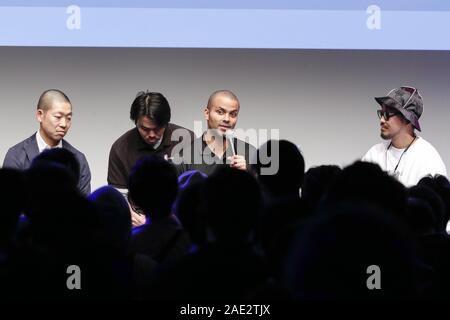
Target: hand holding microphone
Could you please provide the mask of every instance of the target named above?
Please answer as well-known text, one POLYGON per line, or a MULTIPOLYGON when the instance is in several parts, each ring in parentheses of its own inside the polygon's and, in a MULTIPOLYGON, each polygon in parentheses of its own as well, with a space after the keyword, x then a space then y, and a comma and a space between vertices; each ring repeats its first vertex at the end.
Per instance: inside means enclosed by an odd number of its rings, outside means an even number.
POLYGON ((231 147, 232 149, 232 153, 234 157, 236 155, 236 151, 234 145, 234 131, 230 129, 228 130, 227 130, 225 134, 227 142, 231 147))
POLYGON ((247 164, 244 156, 237 155, 236 152, 234 144, 234 131, 232 130, 227 130, 225 136, 226 134, 226 138, 227 142, 231 148, 233 156, 227 158, 230 160, 230 166, 237 169, 242 170, 246 170, 247 168, 247 164))

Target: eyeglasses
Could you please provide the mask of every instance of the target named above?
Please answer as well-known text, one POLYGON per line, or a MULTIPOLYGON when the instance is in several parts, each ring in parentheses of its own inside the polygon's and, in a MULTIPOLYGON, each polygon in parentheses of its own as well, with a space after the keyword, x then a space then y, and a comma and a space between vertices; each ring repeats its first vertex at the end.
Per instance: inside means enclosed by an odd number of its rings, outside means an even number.
POLYGON ((377 110, 377 114, 379 119, 381 119, 382 116, 386 121, 389 121, 390 118, 399 114, 398 112, 392 112, 380 110, 377 110))

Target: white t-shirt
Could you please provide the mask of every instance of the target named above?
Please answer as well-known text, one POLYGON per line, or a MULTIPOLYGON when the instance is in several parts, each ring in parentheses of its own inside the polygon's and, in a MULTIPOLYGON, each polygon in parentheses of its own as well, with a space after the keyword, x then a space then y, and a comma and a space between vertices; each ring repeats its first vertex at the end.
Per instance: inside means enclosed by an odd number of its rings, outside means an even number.
POLYGON ((390 141, 385 141, 374 146, 370 149, 362 159, 362 161, 370 162, 378 164, 383 170, 394 176, 407 187, 416 185, 420 179, 428 175, 434 175, 438 174, 447 176, 446 167, 437 151, 431 144, 421 137, 417 137, 414 143, 410 146, 408 150, 404 149, 398 149, 392 146, 389 147, 390 141))

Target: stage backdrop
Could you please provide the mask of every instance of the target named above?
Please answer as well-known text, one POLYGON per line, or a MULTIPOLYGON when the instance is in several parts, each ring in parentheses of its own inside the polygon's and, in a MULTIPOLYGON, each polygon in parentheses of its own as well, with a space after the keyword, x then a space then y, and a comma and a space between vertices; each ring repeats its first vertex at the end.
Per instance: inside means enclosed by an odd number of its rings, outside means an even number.
POLYGON ((204 49, 112 48, 68 48, 0 47, 0 131, 0 161, 2 162, 8 148, 34 133, 39 126, 35 118, 36 103, 41 92, 49 88, 60 88, 72 99, 74 114, 72 127, 66 139, 86 154, 92 171, 92 185, 94 189, 106 183, 108 155, 112 143, 134 124, 129 119, 129 106, 139 90, 161 91, 168 99, 172 108, 172 122, 193 129, 194 121, 203 121, 202 111, 211 92, 218 89, 232 89, 240 99, 242 108, 237 126, 246 129, 279 129, 281 138, 291 140, 300 147, 306 160, 307 167, 325 164, 347 165, 361 157, 371 146, 379 141, 379 122, 375 111, 378 107, 372 97, 385 95, 389 89, 403 85, 414 85, 422 92, 425 107, 421 122, 423 130, 422 136, 436 146, 450 171, 450 150, 449 146, 450 128, 450 51, 314 50, 204 49))

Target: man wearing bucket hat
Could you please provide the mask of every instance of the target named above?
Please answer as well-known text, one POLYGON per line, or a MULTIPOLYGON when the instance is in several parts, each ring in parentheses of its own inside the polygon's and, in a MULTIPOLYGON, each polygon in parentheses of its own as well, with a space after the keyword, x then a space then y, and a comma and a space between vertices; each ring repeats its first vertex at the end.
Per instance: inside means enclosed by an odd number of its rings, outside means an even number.
POLYGON ((384 97, 374 98, 381 107, 377 112, 380 122, 380 135, 385 141, 374 146, 366 153, 362 160, 375 163, 390 174, 394 176, 407 187, 416 185, 421 178, 428 175, 447 175, 446 168, 439 154, 433 146, 423 138, 416 135, 415 130, 421 131, 419 120, 423 112, 423 99, 419 92, 415 87, 404 86, 392 90, 384 97))

